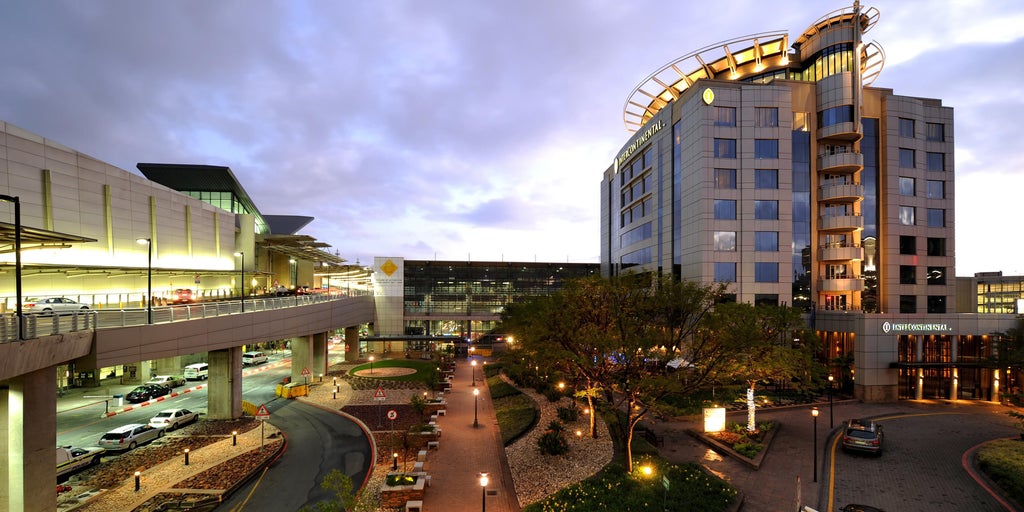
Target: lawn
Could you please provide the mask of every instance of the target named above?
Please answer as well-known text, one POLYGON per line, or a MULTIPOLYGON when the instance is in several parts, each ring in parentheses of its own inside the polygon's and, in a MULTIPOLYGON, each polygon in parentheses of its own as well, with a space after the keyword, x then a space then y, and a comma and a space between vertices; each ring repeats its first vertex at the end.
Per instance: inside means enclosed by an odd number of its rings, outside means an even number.
POLYGON ((978 467, 989 476, 1010 497, 1019 503, 1024 503, 1024 441, 1004 439, 995 441, 987 444, 980 449, 977 454, 978 467))
MULTIPOLYGON (((407 375, 384 377, 373 376, 374 379, 385 380, 399 382, 412 382, 416 381, 426 383, 430 372, 437 370, 437 363, 432 361, 427 361, 416 359, 385 359, 372 362, 373 369, 399 367, 415 369, 416 373, 407 375)), ((370 369, 371 363, 364 363, 351 368, 347 374, 354 377, 357 372, 370 369)), ((368 378, 365 375, 361 378, 368 378)))

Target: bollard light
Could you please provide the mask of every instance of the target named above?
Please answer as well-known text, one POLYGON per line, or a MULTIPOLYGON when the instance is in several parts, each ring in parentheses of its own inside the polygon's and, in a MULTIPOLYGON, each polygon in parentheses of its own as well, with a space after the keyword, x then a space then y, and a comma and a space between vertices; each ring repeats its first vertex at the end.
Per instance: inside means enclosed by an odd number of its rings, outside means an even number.
POLYGON ((135 491, 138 492, 140 489, 140 478, 141 472, 137 470, 134 474, 135 491))
POLYGON ((397 471, 398 467, 398 453, 394 451, 393 456, 393 470, 397 471))
POLYGON ((338 390, 338 388, 336 385, 333 390, 333 395, 332 399, 336 399, 337 394, 338 390))
POLYGON ((237 430, 233 431, 232 432, 232 444, 233 446, 237 446, 237 430))
POLYGON ((375 359, 373 355, 370 355, 369 357, 370 371, 371 376, 373 373, 373 363, 374 359, 375 359))
POLYGON ((189 452, 190 452, 189 448, 185 448, 184 451, 184 465, 187 466, 189 465, 189 452))

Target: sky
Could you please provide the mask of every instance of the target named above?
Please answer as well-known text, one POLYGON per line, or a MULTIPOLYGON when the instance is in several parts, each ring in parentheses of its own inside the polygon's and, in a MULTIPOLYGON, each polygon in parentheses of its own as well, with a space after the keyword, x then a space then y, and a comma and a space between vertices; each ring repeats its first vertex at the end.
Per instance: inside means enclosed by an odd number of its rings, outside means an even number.
MULTIPOLYGON (((349 262, 370 265, 374 256, 466 261, 598 262, 600 236, 599 187, 602 175, 629 137, 622 114, 627 97, 648 75, 680 57, 714 43, 760 32, 789 31, 792 40, 820 17, 850 2, 719 0, 711 4, 638 0, 382 0, 378 1, 152 0, 11 0, 0 3, 0 119, 134 173, 138 162, 229 166, 263 214, 315 216, 304 230, 349 262)), ((936 98, 955 109, 956 276, 988 271, 1024 276, 1024 234, 1009 227, 1021 216, 1024 170, 1019 129, 1024 112, 1024 2, 1013 0, 885 0, 863 4, 880 10, 880 20, 864 37, 885 49, 886 65, 872 86, 894 89, 895 94, 936 98)))

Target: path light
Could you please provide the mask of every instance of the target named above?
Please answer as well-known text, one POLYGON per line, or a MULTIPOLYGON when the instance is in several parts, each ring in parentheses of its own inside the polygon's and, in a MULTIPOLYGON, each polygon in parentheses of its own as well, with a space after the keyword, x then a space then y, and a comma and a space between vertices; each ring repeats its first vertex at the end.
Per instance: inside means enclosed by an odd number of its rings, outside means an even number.
POLYGON ((476 387, 475 386, 475 376, 476 360, 472 360, 474 361, 471 361, 472 373, 472 386, 476 387))
POLYGON ((373 374, 373 363, 374 359, 375 359, 373 355, 370 355, 369 357, 370 369, 370 374, 373 374))
POLYGON ((828 375, 828 393, 830 413, 830 429, 835 427, 834 426, 833 401, 833 383, 834 379, 833 375, 828 375))
POLYGON ((489 481, 488 472, 481 472, 478 476, 482 491, 482 512, 486 512, 486 487, 489 481))
POLYGON ((137 470, 134 474, 135 491, 138 492, 140 489, 140 478, 141 472, 137 470))
POLYGON ((184 452, 184 465, 188 466, 189 464, 189 455, 190 449, 185 447, 184 452))
POLYGON ((233 446, 237 446, 237 434, 238 434, 237 430, 233 430, 235 431, 232 431, 232 444, 233 446))
POLYGON ((477 411, 478 407, 477 406, 479 391, 479 389, 473 389, 474 401, 474 422, 473 426, 478 428, 478 416, 477 411))
POLYGON ((398 466, 398 453, 394 451, 393 456, 393 470, 397 472, 398 466))
POLYGON ((814 407, 811 412, 813 417, 814 430, 813 443, 813 455, 814 459, 813 466, 813 482, 817 482, 817 476, 818 472, 817 467, 817 420, 819 413, 818 407, 814 407))

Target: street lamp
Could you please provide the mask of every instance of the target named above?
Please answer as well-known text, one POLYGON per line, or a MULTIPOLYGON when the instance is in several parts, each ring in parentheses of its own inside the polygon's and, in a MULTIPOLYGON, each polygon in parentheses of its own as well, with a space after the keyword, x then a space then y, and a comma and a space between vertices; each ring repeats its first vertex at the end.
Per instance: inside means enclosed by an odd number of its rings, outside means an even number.
POLYGON ((135 241, 140 244, 146 244, 148 252, 147 269, 147 323, 152 325, 152 305, 153 301, 152 296, 152 240, 149 238, 139 238, 135 241))
POLYGON ((473 390, 474 400, 474 427, 478 427, 478 402, 479 388, 473 390))
POLYGON ((18 340, 24 340, 24 325, 22 295, 22 275, 21 252, 21 213, 19 196, 0 195, 0 201, 10 202, 14 204, 14 211, 15 239, 14 241, 15 261, 16 312, 18 324, 18 340))
POLYGON ((817 419, 819 414, 819 410, 815 406, 811 411, 813 418, 814 429, 813 444, 814 447, 813 452, 813 482, 817 482, 818 469, 817 468, 817 419))
POLYGON ((474 359, 472 362, 471 360, 472 374, 472 386, 476 387, 475 386, 475 374, 476 362, 474 359))
POLYGON ((486 512, 486 487, 489 480, 487 472, 481 472, 478 476, 482 491, 482 512, 486 512))
POLYGON ((370 369, 370 373, 372 376, 373 372, 373 366, 374 356, 372 355, 369 356, 370 369))
POLYGON ((235 252, 234 255, 241 258, 240 272, 240 288, 241 310, 244 314, 244 296, 245 298, 244 289, 244 252, 235 252))
POLYGON ((833 400, 833 385, 834 377, 830 374, 828 377, 828 394, 830 410, 830 429, 834 428, 833 400))

